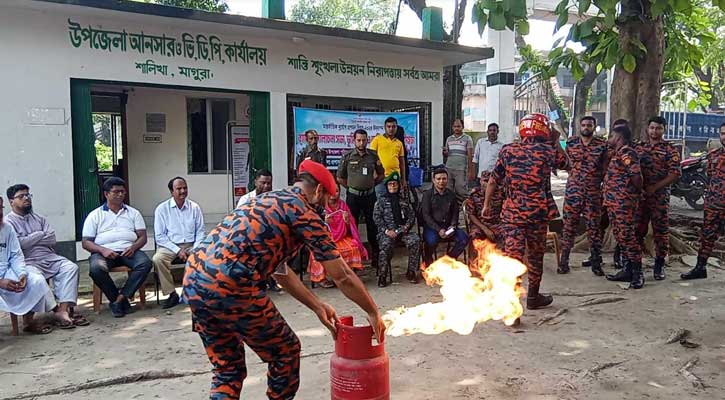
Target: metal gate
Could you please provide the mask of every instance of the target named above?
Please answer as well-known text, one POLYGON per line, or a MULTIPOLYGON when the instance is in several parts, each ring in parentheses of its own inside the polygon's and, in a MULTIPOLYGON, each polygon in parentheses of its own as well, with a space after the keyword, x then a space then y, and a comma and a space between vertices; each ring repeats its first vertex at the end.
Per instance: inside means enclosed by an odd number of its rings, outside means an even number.
MULTIPOLYGON (((518 126, 518 122, 526 115, 534 112, 548 115, 549 109, 547 98, 548 95, 546 82, 542 78, 540 74, 535 74, 530 78, 514 88, 514 113, 512 122, 514 127, 518 126)), ((515 133, 519 130, 514 129, 515 133)))
POLYGON ((684 159, 690 155, 686 145, 687 133, 688 89, 687 82, 682 81, 662 83, 660 107, 660 113, 667 121, 667 129, 664 136, 665 140, 669 141, 681 146, 681 158, 684 159))

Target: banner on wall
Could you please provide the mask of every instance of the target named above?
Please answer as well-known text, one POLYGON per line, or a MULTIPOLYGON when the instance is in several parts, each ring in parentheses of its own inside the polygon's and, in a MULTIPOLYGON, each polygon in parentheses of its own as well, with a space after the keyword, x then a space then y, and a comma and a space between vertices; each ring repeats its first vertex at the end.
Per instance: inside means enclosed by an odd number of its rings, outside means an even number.
POLYGON ((233 195, 234 205, 240 197, 246 194, 249 181, 249 159, 250 147, 249 143, 250 137, 250 130, 249 126, 243 125, 230 125, 231 153, 232 163, 231 167, 232 175, 233 195))
POLYGON ((327 151, 327 168, 336 170, 340 162, 341 156, 354 147, 354 130, 363 129, 368 132, 368 140, 371 141, 375 136, 384 134, 384 122, 386 118, 391 117, 396 118, 399 126, 402 126, 405 132, 405 144, 409 159, 418 158, 420 153, 419 120, 417 112, 364 112, 325 110, 294 107, 295 157, 295 165, 299 163, 298 156, 307 144, 304 132, 310 129, 316 130, 319 135, 319 147, 327 151))

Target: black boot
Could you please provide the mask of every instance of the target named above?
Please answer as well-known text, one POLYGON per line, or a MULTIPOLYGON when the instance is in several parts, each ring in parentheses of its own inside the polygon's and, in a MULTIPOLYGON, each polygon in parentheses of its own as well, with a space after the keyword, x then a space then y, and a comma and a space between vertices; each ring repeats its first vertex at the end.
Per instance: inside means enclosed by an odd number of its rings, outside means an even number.
POLYGON ((641 261, 639 262, 635 262, 627 261, 628 265, 629 265, 632 272, 631 275, 630 288, 636 289, 640 289, 644 286, 645 282, 644 274, 642 270, 642 265, 641 261))
POLYGON ((587 268, 591 267, 592 263, 591 258, 589 258, 582 261, 581 265, 583 268, 587 268))
POLYGON ((632 269, 631 263, 626 260, 624 260, 623 264, 623 268, 619 270, 616 274, 607 274, 606 279, 610 281, 625 282, 631 282, 632 278, 632 269))
POLYGON ((698 256, 697 263, 695 267, 689 271, 681 274, 681 279, 686 280, 699 279, 703 279, 707 278, 707 269, 706 271, 707 258, 698 256))
POLYGON ((536 287, 530 286, 528 290, 527 299, 527 309, 533 310, 545 307, 549 305, 553 302, 553 296, 539 293, 539 288, 537 285, 536 287))
POLYGON ((653 267, 654 271, 653 275, 655 280, 663 280, 666 278, 665 271, 665 258, 663 257, 656 257, 655 262, 653 267))
POLYGON ((617 269, 622 269, 624 265, 621 255, 621 251, 618 243, 615 247, 613 256, 613 260, 614 268, 617 269))
POLYGON ((558 274, 567 274, 570 272, 569 261, 569 257, 570 251, 564 250, 561 255, 558 266, 557 271, 558 274))
POLYGON ((592 249, 590 259, 591 270, 594 275, 603 277, 604 273, 601 266, 602 262, 601 252, 597 249, 592 249))

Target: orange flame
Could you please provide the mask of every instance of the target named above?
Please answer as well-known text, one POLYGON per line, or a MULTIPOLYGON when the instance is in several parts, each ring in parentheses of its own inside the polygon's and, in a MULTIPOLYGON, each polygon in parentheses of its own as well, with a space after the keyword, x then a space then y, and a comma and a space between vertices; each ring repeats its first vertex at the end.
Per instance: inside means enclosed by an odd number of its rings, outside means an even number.
POLYGON ((417 333, 430 334, 438 334, 448 330, 464 335, 470 334, 477 323, 489 320, 501 320, 510 327, 524 312, 520 299, 524 292, 521 286, 521 277, 526 271, 526 266, 519 261, 502 254, 490 241, 475 240, 474 245, 478 255, 470 268, 465 264, 446 256, 435 261, 422 273, 428 285, 438 284, 444 301, 437 303, 428 303, 409 308, 402 307, 386 312, 383 318, 387 326, 386 334, 393 336, 409 335, 417 333))

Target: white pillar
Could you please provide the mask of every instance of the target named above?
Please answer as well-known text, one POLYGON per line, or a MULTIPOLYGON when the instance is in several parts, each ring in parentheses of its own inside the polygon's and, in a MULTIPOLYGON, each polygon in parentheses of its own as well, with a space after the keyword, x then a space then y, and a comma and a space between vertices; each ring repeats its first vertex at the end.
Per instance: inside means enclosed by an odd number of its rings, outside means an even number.
POLYGON ((288 178, 287 125, 287 94, 280 92, 270 92, 270 106, 271 150, 271 170, 273 177, 273 189, 275 190, 287 187, 288 178))
POLYGON ((515 67, 514 60, 515 50, 514 33, 509 30, 497 31, 489 28, 487 36, 488 46, 494 49, 494 57, 487 60, 486 116, 486 124, 496 122, 500 127, 499 140, 504 143, 511 143, 515 137, 514 106, 514 79, 515 67))

